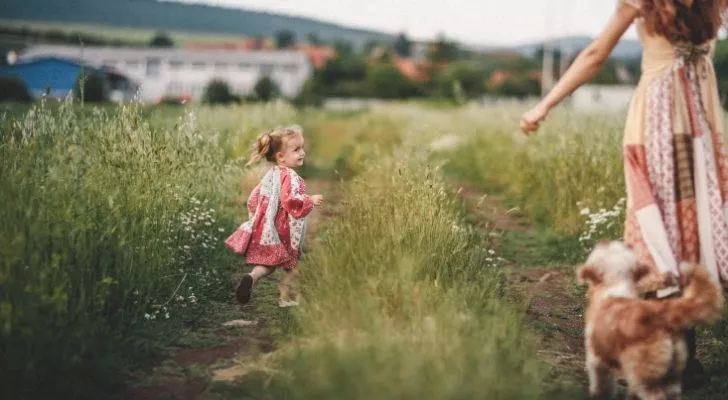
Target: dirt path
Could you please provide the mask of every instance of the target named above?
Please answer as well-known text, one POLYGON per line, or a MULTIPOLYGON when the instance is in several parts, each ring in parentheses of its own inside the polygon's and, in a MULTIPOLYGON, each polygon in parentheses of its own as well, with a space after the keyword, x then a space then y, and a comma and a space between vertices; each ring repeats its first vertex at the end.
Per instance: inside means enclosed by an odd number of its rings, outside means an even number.
MULTIPOLYGON (((457 190, 466 207, 468 221, 493 236, 497 252, 507 260, 505 266, 507 294, 514 303, 523 305, 527 323, 531 331, 537 333, 538 357, 551 367, 547 388, 551 389, 548 399, 568 399, 585 398, 588 380, 584 368, 585 353, 583 331, 583 314, 585 302, 584 289, 577 285, 574 273, 576 264, 584 258, 572 247, 564 251, 567 240, 556 238, 547 232, 540 232, 519 214, 518 210, 505 207, 506 202, 497 196, 487 195, 476 190, 462 188, 457 190)), ((721 350, 726 345, 704 330, 698 337, 698 357, 707 367, 708 384, 700 388, 687 390, 683 395, 683 399, 726 399, 728 391, 725 368, 721 350)), ((623 387, 617 397, 626 398, 623 387)))
MULTIPOLYGON (((242 356, 250 356, 268 353, 276 349, 276 341, 286 336, 285 327, 293 324, 290 309, 277 308, 277 273, 257 284, 253 301, 244 307, 237 304, 233 297, 233 290, 241 275, 248 270, 242 263, 230 280, 230 301, 210 305, 212 310, 194 327, 184 334, 178 346, 169 350, 169 354, 153 366, 137 373, 136 383, 122 398, 134 400, 187 400, 233 398, 237 400, 246 398, 244 388, 237 388, 229 395, 214 393, 217 386, 235 386, 240 374, 235 360, 242 356)), ((308 240, 313 240, 323 221, 330 216, 328 207, 324 206, 314 211, 309 218, 308 240)), ((330 194, 327 200, 336 198, 336 182, 312 179, 307 181, 309 192, 330 194)))
MULTIPOLYGON (((521 216, 518 210, 505 207, 503 199, 462 186, 456 191, 466 206, 468 222, 488 233, 493 239, 497 253, 505 255, 506 261, 505 271, 508 297, 516 304, 522 304, 526 314, 526 322, 537 335, 538 356, 552 368, 549 377, 555 387, 562 391, 564 387, 573 389, 585 387, 587 379, 583 368, 584 352, 583 325, 583 292, 575 283, 573 265, 548 265, 529 264, 530 259, 539 259, 530 255, 539 250, 533 248, 535 242, 539 246, 539 240, 533 240, 533 236, 538 234, 527 220, 521 216)), ((542 243, 548 247, 548 240, 542 243)))

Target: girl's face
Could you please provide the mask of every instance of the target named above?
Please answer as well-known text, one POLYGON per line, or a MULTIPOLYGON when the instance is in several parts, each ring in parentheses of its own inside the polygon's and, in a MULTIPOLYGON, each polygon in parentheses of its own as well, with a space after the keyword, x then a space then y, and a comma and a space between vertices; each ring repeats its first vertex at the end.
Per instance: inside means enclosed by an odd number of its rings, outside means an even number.
POLYGON ((284 149, 276 154, 276 160, 278 165, 293 168, 302 167, 305 155, 304 146, 304 139, 302 135, 294 135, 284 140, 284 149))

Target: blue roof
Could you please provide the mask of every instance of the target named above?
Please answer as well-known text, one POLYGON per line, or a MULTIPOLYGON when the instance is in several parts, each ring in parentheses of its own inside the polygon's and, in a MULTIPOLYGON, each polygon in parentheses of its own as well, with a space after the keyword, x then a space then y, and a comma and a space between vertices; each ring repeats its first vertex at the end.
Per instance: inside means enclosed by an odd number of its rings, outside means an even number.
POLYGON ((69 59, 54 57, 43 57, 8 66, 0 69, 0 76, 16 76, 25 82, 27 88, 32 95, 36 96, 40 96, 47 92, 50 96, 57 97, 64 97, 73 89, 80 75, 83 70, 97 70, 94 68, 69 59))

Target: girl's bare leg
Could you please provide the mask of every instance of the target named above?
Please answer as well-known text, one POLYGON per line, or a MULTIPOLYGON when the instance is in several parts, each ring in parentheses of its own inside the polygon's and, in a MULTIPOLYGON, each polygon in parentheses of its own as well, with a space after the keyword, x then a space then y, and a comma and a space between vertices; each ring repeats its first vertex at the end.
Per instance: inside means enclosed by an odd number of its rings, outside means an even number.
POLYGON ((282 306, 287 306, 296 305, 298 295, 297 290, 298 272, 296 268, 291 269, 283 269, 283 276, 279 283, 279 304, 282 306))
POLYGON ((253 284, 262 278, 269 275, 274 272, 275 268, 262 266, 255 266, 251 272, 243 276, 236 289, 236 299, 242 304, 246 304, 250 301, 252 294, 252 290, 253 284))

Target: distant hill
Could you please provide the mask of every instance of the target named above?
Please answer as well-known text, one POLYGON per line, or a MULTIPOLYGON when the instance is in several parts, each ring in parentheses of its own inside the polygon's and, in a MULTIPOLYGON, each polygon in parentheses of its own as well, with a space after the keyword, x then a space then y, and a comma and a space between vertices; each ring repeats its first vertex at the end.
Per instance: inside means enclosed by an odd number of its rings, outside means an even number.
MULTIPOLYGON (((391 42, 394 35, 365 29, 356 29, 313 19, 239 9, 153 0, 0 0, 0 18, 12 20, 39 21, 62 23, 77 23, 119 27, 248 36, 271 36, 284 28, 294 32, 298 40, 306 40, 307 34, 314 33, 324 41, 343 40, 349 41, 358 47, 371 40, 391 42)), ((533 56, 542 46, 542 42, 510 47, 464 44, 463 47, 481 53, 509 50, 515 50, 525 56, 533 56)), ((639 43, 633 40, 623 40, 618 45, 612 56, 619 59, 634 59, 640 57, 641 51, 639 43)), ((563 39, 568 47, 577 51, 583 49, 592 39, 588 37, 576 36, 563 39)))
POLYGON ((375 31, 349 28, 335 24, 304 18, 238 9, 150 0, 0 0, 0 18, 6 19, 94 24, 123 27, 213 33, 236 34, 243 36, 273 36, 278 30, 287 29, 293 31, 299 40, 305 40, 308 33, 314 33, 324 40, 339 39, 349 41, 358 46, 370 40, 391 41, 392 35, 375 31))
MULTIPOLYGON (((636 40, 621 40, 618 44, 612 54, 612 58, 624 60, 632 60, 640 57, 642 51, 640 43, 636 40)), ((579 51, 585 48, 594 38, 583 36, 572 36, 574 37, 557 38, 552 42, 557 50, 561 45, 562 40, 565 47, 573 51, 579 51)), ((515 47, 517 51, 526 56, 532 56, 544 46, 544 42, 538 42, 515 47)))

